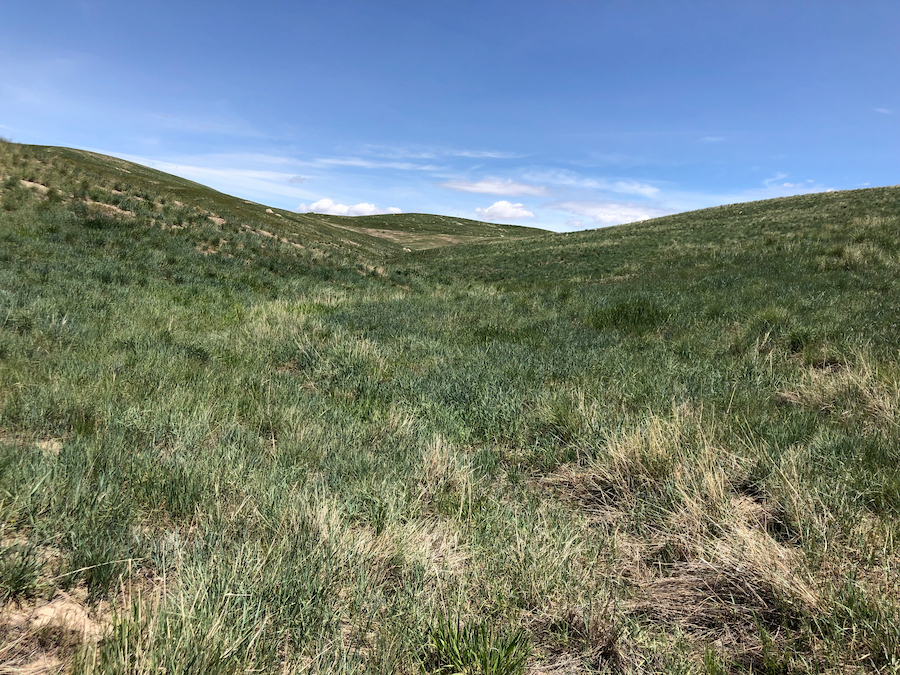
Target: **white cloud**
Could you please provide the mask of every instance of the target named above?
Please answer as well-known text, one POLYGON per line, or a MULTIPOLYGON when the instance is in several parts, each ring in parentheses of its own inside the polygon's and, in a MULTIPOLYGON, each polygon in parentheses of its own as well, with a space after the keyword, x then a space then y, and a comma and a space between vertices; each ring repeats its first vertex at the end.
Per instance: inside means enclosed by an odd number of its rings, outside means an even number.
POLYGON ((702 142, 713 143, 717 143, 722 142, 726 139, 721 136, 707 136, 702 138, 702 142))
POLYGON ((378 169, 384 168, 404 170, 410 170, 433 171, 439 170, 441 167, 431 164, 419 164, 408 162, 392 162, 376 161, 359 158, 351 157, 349 158, 320 158, 316 159, 311 162, 297 162, 300 164, 323 167, 339 166, 378 169))
MULTIPOLYGON (((780 181, 788 177, 788 174, 781 172, 777 172, 774 176, 764 180, 763 185, 767 188, 777 187, 780 181)), ((785 183, 784 185, 790 185, 785 183)))
POLYGON ((883 108, 874 108, 875 112, 882 114, 889 115, 893 112, 889 109, 883 108))
POLYGON ((487 178, 476 182, 457 180, 448 181, 439 185, 447 188, 460 191, 485 194, 492 194, 508 196, 521 196, 525 195, 540 196, 546 193, 546 187, 515 182, 509 179, 504 180, 492 178, 487 178))
POLYGON ((521 154, 501 151, 481 150, 473 150, 421 145, 404 145, 400 146, 380 145, 367 145, 365 153, 380 157, 395 159, 435 159, 441 157, 456 157, 480 159, 511 159, 523 157, 521 154))
POLYGON ((286 172, 230 167, 228 162, 217 155, 175 158, 164 160, 109 151, 103 149, 90 147, 84 149, 117 157, 189 179, 227 193, 254 199, 262 203, 267 203, 273 195, 289 198, 293 204, 297 200, 311 197, 310 193, 290 183, 295 174, 286 172))
POLYGON ((480 151, 458 150, 448 150, 445 154, 449 156, 455 156, 469 158, 511 159, 519 158, 525 156, 516 153, 493 151, 480 151))
POLYGON ((553 170, 555 171, 531 172, 525 175, 525 178, 534 182, 545 183, 578 189, 599 190, 624 194, 636 194, 648 197, 654 197, 660 190, 651 185, 633 180, 614 180, 586 178, 569 171, 553 170))
POLYGON ((827 187, 817 183, 811 179, 801 182, 791 182, 783 180, 789 177, 787 173, 777 172, 774 176, 763 181, 764 187, 744 191, 742 201, 764 199, 803 194, 835 191, 835 188, 827 187))
POLYGON ((332 199, 324 198, 309 205, 302 204, 297 208, 297 212, 305 213, 310 212, 329 215, 348 216, 363 216, 387 214, 395 214, 402 213, 402 210, 396 207, 390 207, 386 209, 380 209, 373 204, 365 202, 350 206, 335 203, 332 199))
POLYGON ((635 181, 617 181, 611 185, 614 192, 626 194, 636 194, 648 197, 654 196, 659 192, 658 188, 645 184, 639 183, 635 181))
POLYGON ((546 204, 550 208, 565 211, 579 216, 591 218, 595 223, 606 226, 639 221, 662 216, 671 213, 670 211, 649 207, 638 204, 607 201, 565 201, 546 204))
POLYGON ((475 209, 476 213, 485 220, 494 221, 520 220, 534 217, 534 213, 526 209, 522 203, 513 204, 507 201, 501 200, 486 208, 479 207, 475 209))

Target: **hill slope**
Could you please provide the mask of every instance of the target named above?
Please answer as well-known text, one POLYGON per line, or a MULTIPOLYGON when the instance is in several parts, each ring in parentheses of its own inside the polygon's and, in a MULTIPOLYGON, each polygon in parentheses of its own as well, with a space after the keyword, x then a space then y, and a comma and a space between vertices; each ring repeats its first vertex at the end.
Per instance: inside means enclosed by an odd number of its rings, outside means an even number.
POLYGON ((8 146, 20 148, 16 153, 7 152, 3 178, 14 176, 23 181, 9 187, 25 187, 42 191, 52 185, 64 200, 75 198, 101 213, 138 217, 157 224, 180 225, 186 222, 216 227, 223 232, 232 231, 235 227, 314 248, 326 254, 350 247, 357 254, 376 254, 382 257, 412 249, 466 242, 488 241, 534 235, 542 231, 531 228, 420 214, 405 214, 354 218, 297 213, 271 208, 223 194, 202 185, 131 162, 81 150, 38 146, 8 146), (18 159, 9 166, 14 154, 18 159))
MULTIPOLYGON (((713 209, 593 232, 532 237, 408 252, 387 237, 346 230, 340 220, 268 237, 235 216, 229 230, 185 206, 225 216, 230 200, 194 186, 159 206, 164 218, 95 207, 96 195, 71 199, 19 183, 39 150, 10 146, 0 220, 0 657, 10 667, 33 667, 43 657, 84 672, 242 672, 246 671, 473 672, 493 658, 496 672, 888 672, 900 659, 898 520, 900 509, 900 320, 900 188, 806 196, 713 209)), ((63 160, 53 160, 48 185, 80 174, 63 160)), ((395 221, 375 219, 362 228, 393 231, 395 221)), ((447 234, 432 219, 415 236, 447 234)), ((117 191, 144 199, 125 177, 117 191)), ((177 180, 158 189, 176 196, 177 180)))

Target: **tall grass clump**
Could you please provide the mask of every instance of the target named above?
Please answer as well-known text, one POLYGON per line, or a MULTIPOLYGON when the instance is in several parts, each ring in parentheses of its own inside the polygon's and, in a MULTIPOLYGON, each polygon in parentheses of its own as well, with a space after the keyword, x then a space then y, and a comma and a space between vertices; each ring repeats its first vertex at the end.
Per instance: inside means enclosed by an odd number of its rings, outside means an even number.
POLYGON ((518 675, 524 672, 529 652, 528 637, 521 631, 515 631, 503 636, 493 627, 486 623, 462 624, 458 616, 455 622, 442 615, 428 630, 428 650, 423 663, 425 671, 431 673, 469 673, 480 675, 518 675))

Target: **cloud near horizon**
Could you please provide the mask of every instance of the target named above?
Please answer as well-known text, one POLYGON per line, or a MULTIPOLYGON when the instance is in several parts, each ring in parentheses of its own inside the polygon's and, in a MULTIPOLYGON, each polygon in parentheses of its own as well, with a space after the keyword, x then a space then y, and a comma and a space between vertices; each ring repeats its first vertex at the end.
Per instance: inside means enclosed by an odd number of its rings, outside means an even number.
POLYGON ((479 207, 475 209, 476 213, 485 220, 492 221, 520 220, 535 217, 534 213, 526 209, 522 203, 513 204, 505 200, 501 200, 486 208, 479 207))
POLYGON ((323 198, 309 205, 302 204, 295 210, 299 213, 306 213, 310 212, 327 215, 350 216, 364 216, 402 213, 402 209, 395 207, 390 207, 386 209, 381 209, 370 203, 365 202, 350 206, 336 203, 332 200, 327 198, 323 198))
POLYGON ((542 186, 516 182, 509 179, 504 180, 492 178, 486 178, 479 181, 452 180, 440 184, 440 186, 459 191, 484 194, 491 194, 507 196, 543 196, 546 192, 546 188, 542 186))
POLYGON ((650 219, 670 214, 672 211, 644 206, 639 204, 615 202, 611 201, 564 201, 549 203, 546 207, 569 212, 578 216, 591 218, 595 223, 606 226, 616 225, 650 219))

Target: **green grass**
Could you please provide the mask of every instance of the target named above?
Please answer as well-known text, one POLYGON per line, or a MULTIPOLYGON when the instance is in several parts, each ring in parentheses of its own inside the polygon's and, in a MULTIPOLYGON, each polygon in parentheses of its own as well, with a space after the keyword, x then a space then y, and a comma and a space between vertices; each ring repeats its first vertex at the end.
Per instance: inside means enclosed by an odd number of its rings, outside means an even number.
MULTIPOLYGON (((0 152, 0 583, 6 607, 22 611, 65 593, 81 599, 101 632, 72 646, 43 642, 77 672, 519 672, 521 668, 565 672, 890 672, 898 670, 898 512, 900 508, 900 327, 894 310, 900 298, 900 188, 885 188, 797 197, 711 209, 598 231, 564 235, 413 214, 356 219, 278 213, 136 165, 77 151, 2 144, 0 152)), ((28 651, 0 630, 0 661, 24 668, 39 648, 28 651)))

